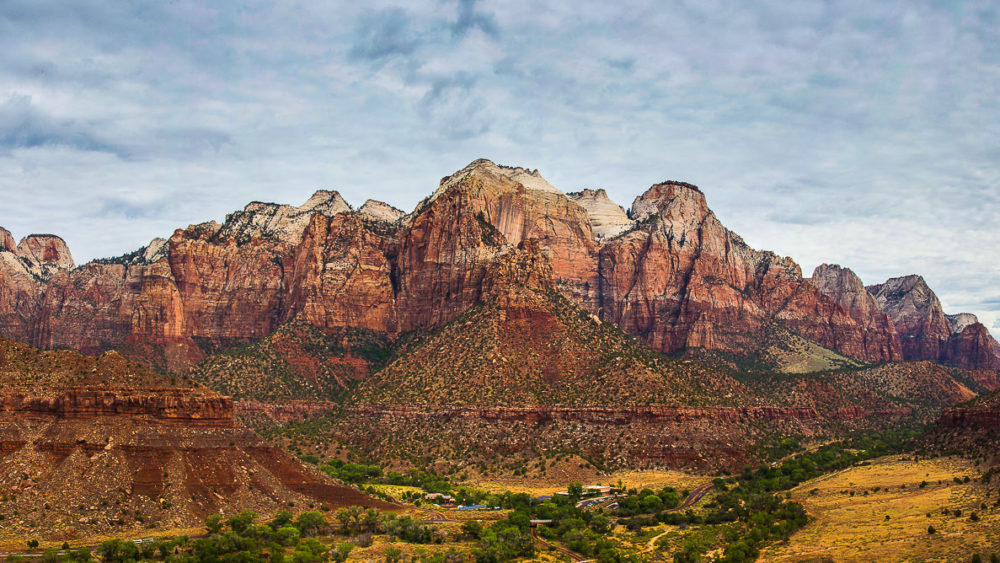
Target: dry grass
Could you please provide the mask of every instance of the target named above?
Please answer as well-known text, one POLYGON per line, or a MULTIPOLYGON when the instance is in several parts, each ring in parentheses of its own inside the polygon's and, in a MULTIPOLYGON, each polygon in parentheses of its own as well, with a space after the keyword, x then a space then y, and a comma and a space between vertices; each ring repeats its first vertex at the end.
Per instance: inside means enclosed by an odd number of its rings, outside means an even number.
POLYGON ((579 468, 582 458, 572 456, 547 468, 545 475, 534 472, 524 476, 507 475, 487 477, 475 476, 464 483, 475 488, 489 492, 503 492, 526 493, 532 496, 550 495, 558 491, 565 491, 568 484, 576 482, 585 485, 608 485, 617 486, 619 482, 626 488, 642 489, 647 487, 656 490, 669 486, 679 490, 691 489, 706 482, 709 478, 696 474, 673 470, 632 470, 615 472, 608 474, 602 473, 592 467, 579 468))
POLYGON ((994 505, 999 494, 995 483, 991 486, 976 482, 956 484, 954 477, 978 477, 981 473, 972 462, 964 459, 948 458, 914 461, 899 457, 890 457, 874 461, 870 466, 853 468, 804 483, 792 491, 793 499, 803 504, 816 521, 793 536, 788 544, 775 546, 763 553, 762 561, 798 561, 814 559, 827 559, 836 561, 966 561, 977 551, 989 561, 989 554, 1000 551, 1000 509, 994 505), (969 517, 975 511, 981 519, 974 523, 969 517), (958 518, 951 513, 959 508, 963 514, 958 518), (935 534, 928 534, 929 525, 937 529, 935 534), (928 482, 924 489, 919 486, 922 481, 928 482), (988 509, 980 508, 983 502, 987 503, 988 509))

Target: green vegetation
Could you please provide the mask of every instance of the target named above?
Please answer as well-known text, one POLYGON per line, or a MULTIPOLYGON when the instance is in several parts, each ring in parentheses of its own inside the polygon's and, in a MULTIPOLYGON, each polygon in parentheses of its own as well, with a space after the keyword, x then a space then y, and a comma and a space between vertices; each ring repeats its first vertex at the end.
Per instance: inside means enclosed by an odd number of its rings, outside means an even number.
MULTIPOLYGON (((199 538, 178 537, 173 539, 138 543, 116 539, 103 542, 97 551, 101 561, 107 563, 125 563, 160 560, 175 563, 196 563, 220 561, 245 562, 263 561, 301 563, 343 562, 356 545, 345 540, 328 545, 333 534, 340 534, 370 545, 372 534, 385 535, 393 541, 428 544, 444 542, 445 537, 437 527, 418 522, 407 516, 399 516, 353 507, 339 510, 335 515, 336 525, 329 523, 321 512, 304 512, 296 516, 286 511, 278 512, 270 522, 258 522, 258 515, 252 512, 243 512, 225 520, 216 513, 206 519, 207 536, 199 538)), ((93 561, 89 551, 81 550, 60 555, 52 553, 51 561, 93 561)))
MULTIPOLYGON (((284 325, 267 337, 256 342, 222 350, 204 359, 190 369, 191 377, 216 391, 241 399, 272 400, 307 399, 340 400, 362 378, 384 366, 393 354, 395 343, 387 334, 356 328, 320 329, 298 319, 284 325)), ((198 343, 205 349, 218 348, 217 342, 198 343)))

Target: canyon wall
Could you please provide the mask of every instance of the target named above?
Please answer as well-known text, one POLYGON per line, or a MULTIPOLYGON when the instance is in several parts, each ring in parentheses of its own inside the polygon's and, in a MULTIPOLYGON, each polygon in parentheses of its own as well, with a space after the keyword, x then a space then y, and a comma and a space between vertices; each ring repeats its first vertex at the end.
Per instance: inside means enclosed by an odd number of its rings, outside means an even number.
POLYGON ((1000 368, 1000 346, 974 322, 955 334, 925 284, 888 282, 869 292, 859 292, 857 277, 833 270, 816 273, 810 283, 791 259, 752 249, 718 221, 698 187, 680 182, 660 182, 638 197, 627 214, 598 189, 563 195, 533 170, 505 167, 480 159, 441 181, 437 190, 409 214, 372 200, 355 213, 337 192, 319 191, 300 207, 254 202, 219 223, 193 224, 128 255, 75 267, 64 241, 50 235, 31 235, 16 245, 10 233, 0 228, 0 335, 45 348, 68 348, 94 354, 114 347, 169 372, 181 372, 213 350, 262 338, 295 317, 322 328, 351 326, 394 334, 442 326, 481 299, 487 270, 505 248, 535 239, 552 268, 557 289, 578 305, 668 353, 693 346, 742 354, 757 347, 769 327, 777 325, 847 356, 870 362, 928 358, 968 368, 1000 368))

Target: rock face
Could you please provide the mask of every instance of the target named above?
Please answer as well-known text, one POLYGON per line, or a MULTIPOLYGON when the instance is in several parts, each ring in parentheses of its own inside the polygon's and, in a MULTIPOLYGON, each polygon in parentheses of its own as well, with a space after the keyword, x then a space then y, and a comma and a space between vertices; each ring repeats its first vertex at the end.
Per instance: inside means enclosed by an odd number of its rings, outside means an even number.
POLYGON ((401 318, 400 329, 407 330, 421 326, 439 326, 455 317, 479 299, 486 269, 505 245, 515 245, 527 239, 537 239, 553 269, 560 291, 586 308, 596 310, 598 301, 597 248, 585 210, 552 187, 535 172, 499 166, 480 159, 453 175, 445 178, 436 192, 420 205, 409 221, 409 229, 401 235, 398 265, 400 290, 397 305, 401 318), (511 178, 519 178, 529 182, 528 186, 511 178))
POLYGON ((383 221, 389 223, 393 223, 405 217, 406 213, 384 202, 369 199, 359 208, 358 212, 362 217, 370 220, 383 221))
POLYGON ((17 251, 15 240, 10 232, 0 226, 0 252, 16 253, 17 251))
POLYGON ((68 247, 63 239, 54 235, 30 235, 22 240, 17 247, 17 253, 25 262, 29 272, 42 279, 47 279, 53 276, 56 272, 73 268, 73 260, 68 247))
POLYGON ((725 229, 707 206, 704 195, 694 186, 677 182, 656 184, 633 202, 630 216, 638 222, 637 228, 606 243, 600 250, 601 317, 641 336, 660 351, 671 352, 690 346, 738 352, 757 347, 767 327, 775 322, 802 336, 849 356, 870 361, 891 359, 891 344, 866 341, 864 330, 843 309, 802 278, 799 267, 791 259, 752 249, 736 235, 725 229))
POLYGON ((966 313, 951 316, 945 315, 939 300, 920 275, 910 275, 890 279, 883 283, 868 287, 868 292, 872 294, 880 308, 884 310, 892 320, 898 330, 904 360, 929 360, 970 369, 1000 369, 1000 347, 984 325, 973 315, 966 313))
POLYGON ((555 289, 587 311, 638 336, 663 353, 694 347, 740 353, 757 346, 770 328, 777 326, 847 356, 876 363, 905 357, 946 358, 957 365, 983 368, 989 343, 976 328, 951 345, 952 326, 921 287, 903 291, 891 280, 869 300, 853 276, 842 272, 820 272, 810 284, 791 259, 752 249, 720 224, 697 187, 679 181, 656 184, 635 200, 628 215, 601 190, 564 195, 534 170, 501 166, 479 159, 449 177, 409 215, 371 199, 356 212, 336 192, 318 191, 300 207, 256 202, 228 216, 222 225, 212 222, 188 226, 131 254, 74 267, 68 250, 58 237, 34 235, 15 247, 8 232, 0 230, 0 335, 47 348, 63 347, 94 353, 115 348, 169 371, 180 372, 212 350, 265 337, 296 317, 323 329, 353 327, 393 334, 442 326, 482 299, 490 269, 519 244, 532 240, 551 270, 555 289), (871 299, 883 309, 892 323, 872 308, 871 299))
POLYGON ((876 300, 866 289, 859 277, 850 269, 831 264, 822 264, 815 269, 810 280, 812 284, 842 307, 857 323, 864 332, 866 350, 877 353, 872 356, 880 355, 887 361, 903 360, 902 348, 893 322, 879 306, 876 300))
POLYGON ((609 199, 605 190, 601 189, 595 190, 586 189, 582 191, 566 194, 568 198, 579 204, 586 209, 594 235, 599 242, 608 239, 612 238, 633 227, 635 223, 628 216, 623 208, 609 199))

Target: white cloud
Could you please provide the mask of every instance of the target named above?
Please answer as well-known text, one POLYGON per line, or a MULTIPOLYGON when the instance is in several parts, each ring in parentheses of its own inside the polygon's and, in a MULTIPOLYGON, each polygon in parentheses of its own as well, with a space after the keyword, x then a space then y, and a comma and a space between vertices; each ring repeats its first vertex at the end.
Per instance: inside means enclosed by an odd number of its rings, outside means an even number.
POLYGON ((316 187, 338 188, 355 204, 373 196, 408 209, 435 187, 439 178, 478 157, 538 168, 563 190, 603 186, 623 205, 654 182, 674 177, 700 184, 723 221, 754 245, 794 256, 807 270, 827 260, 853 267, 868 283, 911 271, 924 274, 950 310, 970 310, 986 321, 1000 318, 995 286, 1000 188, 1000 26, 994 3, 716 2, 657 3, 441 1, 306 5, 267 2, 210 5, 189 1, 141 6, 126 3, 8 0, 0 14, 0 124, 22 123, 21 137, 0 126, 0 192, 17 195, 0 212, 0 224, 20 234, 53 230, 66 236, 77 259, 121 253, 191 222, 217 218, 255 198, 301 203, 316 187))

